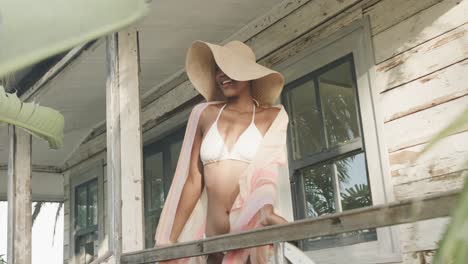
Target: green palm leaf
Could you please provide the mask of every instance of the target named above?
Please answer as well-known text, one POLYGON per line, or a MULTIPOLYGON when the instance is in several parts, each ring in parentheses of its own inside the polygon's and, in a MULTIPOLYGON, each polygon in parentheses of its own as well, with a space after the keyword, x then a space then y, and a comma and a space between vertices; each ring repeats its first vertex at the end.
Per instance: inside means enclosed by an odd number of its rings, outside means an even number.
POLYGON ((22 103, 16 94, 12 94, 6 93, 3 86, 0 86, 0 122, 5 122, 26 129, 32 134, 49 142, 49 146, 54 149, 60 148, 63 144, 64 116, 56 110, 33 103, 22 103))
POLYGON ((13 0, 0 0, 0 77, 45 58, 72 48, 78 45, 95 39, 132 24, 147 13, 149 9, 146 0, 44 0, 37 1, 13 0))
MULTIPOLYGON (((468 173, 466 170, 461 173, 461 177, 465 178, 464 185, 457 202, 457 206, 454 212, 452 213, 450 223, 448 226, 440 243, 433 262, 435 264, 466 264, 468 260, 468 173)), ((463 129, 468 125, 468 107, 454 119, 447 127, 443 129, 431 139, 431 140, 418 155, 418 157, 422 156, 425 153, 434 148, 434 146, 446 137, 464 130, 463 129)))
POLYGON ((458 199, 456 209, 451 216, 451 221, 447 228, 443 238, 440 243, 439 250, 438 248, 433 264, 463 264, 468 263, 468 193, 468 175, 467 171, 463 171, 461 176, 466 178, 465 179, 464 187, 458 199))

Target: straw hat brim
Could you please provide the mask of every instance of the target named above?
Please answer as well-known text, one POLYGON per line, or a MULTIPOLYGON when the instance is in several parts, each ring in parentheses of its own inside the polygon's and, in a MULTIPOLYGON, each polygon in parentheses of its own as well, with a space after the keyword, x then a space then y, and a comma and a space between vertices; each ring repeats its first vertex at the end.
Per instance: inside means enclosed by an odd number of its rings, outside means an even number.
POLYGON ((273 105, 280 94, 284 84, 284 78, 279 72, 275 71, 256 63, 254 55, 250 48, 244 44, 238 41, 229 46, 229 43, 223 46, 201 41, 195 41, 189 49, 187 54, 186 63, 186 71, 190 80, 196 89, 204 96, 207 101, 222 100, 226 100, 215 82, 216 65, 230 78, 237 81, 252 81, 252 95, 260 104, 267 105, 273 105), (241 50, 247 48, 251 54, 242 53, 241 50), (235 49, 236 45, 245 45, 240 49, 235 49))

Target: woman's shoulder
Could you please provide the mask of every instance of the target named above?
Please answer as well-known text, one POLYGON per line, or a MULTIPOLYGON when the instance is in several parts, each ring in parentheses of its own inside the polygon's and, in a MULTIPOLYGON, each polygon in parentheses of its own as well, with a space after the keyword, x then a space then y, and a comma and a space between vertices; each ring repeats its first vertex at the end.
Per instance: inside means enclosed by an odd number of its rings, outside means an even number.
POLYGON ((197 108, 200 112, 200 117, 199 119, 202 124, 209 123, 216 117, 216 115, 222 106, 221 102, 220 104, 208 103, 205 102, 203 103, 196 104, 192 111, 195 111, 197 108))
POLYGON ((282 105, 268 106, 270 105, 262 105, 258 107, 263 110, 260 111, 264 112, 264 115, 269 119, 274 119, 282 109, 283 108, 282 105))

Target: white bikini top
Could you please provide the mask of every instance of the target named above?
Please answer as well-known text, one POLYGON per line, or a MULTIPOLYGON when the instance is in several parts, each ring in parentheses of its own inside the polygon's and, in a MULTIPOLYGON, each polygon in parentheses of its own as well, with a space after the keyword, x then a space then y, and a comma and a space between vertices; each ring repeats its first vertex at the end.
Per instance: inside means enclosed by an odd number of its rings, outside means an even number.
POLYGON ((252 161, 256 153, 258 147, 263 137, 261 133, 255 125, 254 123, 255 113, 255 106, 254 104, 252 120, 250 124, 239 137, 233 146, 231 151, 229 152, 222 137, 219 132, 217 127, 217 123, 221 113, 227 104, 225 104, 220 110, 215 121, 209 129, 201 144, 200 151, 200 157, 203 165, 210 163, 229 159, 243 161, 249 163, 252 161))

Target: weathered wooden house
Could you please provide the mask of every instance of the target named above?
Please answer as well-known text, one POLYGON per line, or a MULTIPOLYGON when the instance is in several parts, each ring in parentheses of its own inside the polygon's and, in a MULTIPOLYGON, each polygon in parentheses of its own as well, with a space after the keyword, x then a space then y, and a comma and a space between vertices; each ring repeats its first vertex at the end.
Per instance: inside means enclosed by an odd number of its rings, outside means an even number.
MULTIPOLYGON (((23 92, 22 97, 60 110, 66 118, 65 147, 58 151, 48 150, 46 143, 32 140, 32 200, 64 202, 65 214, 64 263, 87 263, 99 257, 106 258, 116 241, 122 241, 120 252, 126 253, 153 247, 154 232, 177 160, 189 111, 202 99, 192 87, 184 71, 185 51, 196 38, 221 44, 236 38, 253 47, 260 63, 281 71, 287 82, 279 102, 285 105, 290 117, 288 145, 294 219, 313 218, 354 209, 440 193, 461 188, 463 165, 468 156, 468 132, 466 128, 448 137, 433 150, 415 161, 413 160, 432 137, 468 106, 468 0, 308 0, 204 1, 188 0, 183 1, 152 1, 150 14, 134 27, 74 49, 60 57, 38 80, 23 92), (109 179, 109 173, 122 177, 109 179), (107 198, 117 197, 114 203, 107 198)), ((299 241, 299 247, 318 263, 429 263, 448 221, 446 216, 414 223, 365 229, 299 241)), ((0 199, 6 199, 6 172, 8 157, 7 129, 2 128, 0 186, 0 199)))

